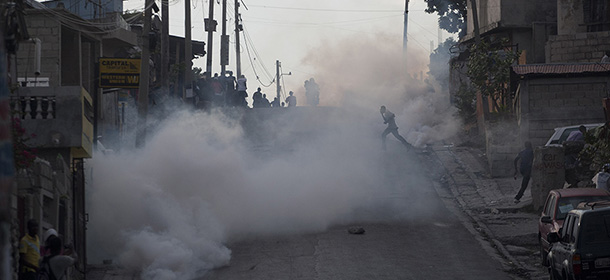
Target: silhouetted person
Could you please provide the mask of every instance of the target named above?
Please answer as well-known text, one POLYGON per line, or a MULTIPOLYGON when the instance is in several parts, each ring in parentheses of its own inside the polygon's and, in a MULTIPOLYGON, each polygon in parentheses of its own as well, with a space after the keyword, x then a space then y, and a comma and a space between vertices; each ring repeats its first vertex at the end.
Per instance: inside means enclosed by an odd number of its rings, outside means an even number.
POLYGON ((261 103, 261 107, 267 108, 271 107, 271 104, 267 98, 266 94, 263 94, 263 98, 261 99, 262 105, 261 103))
POLYGON ((604 55, 601 60, 601 63, 610 63, 610 51, 605 51, 604 55))
POLYGON ((585 135, 587 130, 585 126, 584 125, 580 125, 577 131, 572 131, 567 138, 566 141, 584 141, 584 135, 585 135))
POLYGON ((62 239, 56 236, 54 236, 49 239, 49 245, 51 253, 48 257, 47 255, 42 261, 41 264, 47 267, 49 272, 52 273, 55 279, 65 279, 66 270, 74 264, 76 260, 76 255, 71 246, 67 246, 63 256, 61 253, 62 245, 62 239))
POLYGON ((382 134, 382 144, 383 150, 386 150, 386 138, 389 133, 392 133, 408 150, 412 147, 398 132, 398 127, 395 121, 395 116, 391 111, 387 110, 385 106, 381 106, 380 112, 384 120, 384 124, 388 124, 387 128, 386 128, 382 134))
POLYGON ((253 93, 253 106, 254 108, 263 107, 262 96, 261 88, 259 87, 258 87, 256 92, 253 93))
MULTIPOLYGON (((296 97, 292 91, 291 92, 290 90, 289 95, 286 99, 286 103, 288 104, 288 107, 295 107, 297 105, 297 101, 296 97)), ((278 108, 279 106, 279 99, 278 101, 278 108)))
POLYGON ((211 88, 213 93, 213 102, 214 102, 216 106, 220 106, 224 105, 224 86, 218 74, 219 73, 215 73, 210 83, 211 88))
POLYGON ((276 97, 273 98, 275 99, 271 102, 271 106, 274 108, 279 108, 280 106, 280 102, 278 98, 276 97))
POLYGON ((521 198, 523 195, 529 183, 531 176, 531 172, 533 161, 534 155, 532 145, 530 141, 526 141, 524 145, 525 149, 520 152, 514 160, 514 166, 515 170, 514 177, 515 181, 517 178, 517 172, 519 171, 523 177, 522 180, 521 187, 519 191, 514 198, 515 200, 515 204, 519 203, 521 198), (520 161, 519 169, 517 169, 517 163, 520 161))
POLYGON ((317 106, 319 103, 319 87, 316 83, 314 79, 315 78, 309 78, 311 79, 304 81, 304 85, 306 92, 306 97, 308 105, 313 106, 317 106))
POLYGON ((238 106, 247 107, 247 102, 246 98, 248 97, 246 90, 247 90, 247 80, 244 75, 240 75, 240 76, 237 80, 237 93, 235 97, 235 105, 238 106))

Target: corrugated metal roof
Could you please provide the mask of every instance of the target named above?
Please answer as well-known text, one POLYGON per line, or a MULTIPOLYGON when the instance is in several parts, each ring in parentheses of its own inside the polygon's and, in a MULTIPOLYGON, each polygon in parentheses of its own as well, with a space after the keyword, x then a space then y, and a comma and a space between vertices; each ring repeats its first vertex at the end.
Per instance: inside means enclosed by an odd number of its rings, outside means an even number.
POLYGON ((537 64, 517 65, 512 67, 514 72, 519 75, 546 74, 568 74, 587 73, 591 73, 610 72, 610 63, 573 63, 569 64, 537 64))

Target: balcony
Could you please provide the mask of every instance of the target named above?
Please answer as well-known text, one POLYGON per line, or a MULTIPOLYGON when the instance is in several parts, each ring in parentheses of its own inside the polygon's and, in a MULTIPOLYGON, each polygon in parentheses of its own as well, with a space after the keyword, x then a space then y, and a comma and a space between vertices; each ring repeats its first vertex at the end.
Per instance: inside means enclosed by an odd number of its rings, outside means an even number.
POLYGON ((66 87, 23 87, 11 95, 11 108, 13 116, 20 118, 23 126, 28 134, 37 134, 27 143, 37 148, 70 149, 70 153, 73 158, 90 158, 92 154, 93 124, 93 115, 92 98, 84 88, 77 86, 68 86, 66 87))

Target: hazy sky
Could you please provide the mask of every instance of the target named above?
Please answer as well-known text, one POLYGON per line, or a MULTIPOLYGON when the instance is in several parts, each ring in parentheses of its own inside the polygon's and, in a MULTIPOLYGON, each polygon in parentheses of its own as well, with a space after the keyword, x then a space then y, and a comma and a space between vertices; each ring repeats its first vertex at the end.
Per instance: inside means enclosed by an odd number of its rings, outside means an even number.
MULTIPOLYGON (((310 53, 342 39, 358 40, 359 37, 384 36, 396 38, 394 46, 399 52, 402 48, 402 39, 404 23, 403 13, 405 1, 391 0, 368 1, 362 0, 336 0, 332 1, 314 0, 303 1, 287 0, 244 0, 241 11, 245 35, 241 37, 241 57, 242 73, 248 78, 249 88, 252 92, 260 85, 264 92, 275 93, 275 85, 269 86, 275 74, 275 60, 281 61, 284 73, 292 72, 292 76, 284 75, 285 90, 302 91, 303 81, 314 76, 319 81, 325 77, 316 77, 318 65, 304 63, 310 53), (258 75, 260 83, 255 80, 258 75)), ((409 56, 427 56, 430 51, 431 40, 438 45, 437 15, 425 13, 426 3, 422 0, 410 1, 408 35, 409 33, 409 56)), ((193 40, 207 41, 207 36, 203 31, 203 20, 208 14, 209 2, 204 0, 192 0, 192 36, 193 40)), ((170 0, 170 34, 184 36, 184 2, 180 0, 170 0)), ((235 55, 234 18, 234 0, 228 0, 228 21, 227 32, 231 34, 230 64, 226 70, 235 70, 235 55)), ((219 23, 214 39, 213 72, 219 72, 219 45, 221 14, 221 6, 218 0, 215 5, 215 18, 219 23)), ((124 9, 142 9, 144 0, 129 0, 124 3, 124 9)), ((206 57, 194 60, 194 65, 205 70, 206 57)), ((443 41, 450 35, 443 31, 442 37, 443 41)), ((428 69, 414 69, 415 73, 428 69)))

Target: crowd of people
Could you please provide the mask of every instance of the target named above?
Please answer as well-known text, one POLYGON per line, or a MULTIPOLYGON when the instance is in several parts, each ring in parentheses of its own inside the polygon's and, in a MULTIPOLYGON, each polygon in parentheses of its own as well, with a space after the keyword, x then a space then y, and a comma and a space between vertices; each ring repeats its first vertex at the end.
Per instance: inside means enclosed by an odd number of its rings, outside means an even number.
MULTIPOLYGON (((226 75, 220 75, 216 72, 213 77, 208 77, 207 73, 197 80, 194 90, 195 94, 194 104, 199 108, 206 109, 213 107, 248 107, 247 79, 243 74, 236 78, 231 71, 226 71, 226 75)), ((288 96, 283 102, 276 96, 271 102, 267 97, 267 95, 261 92, 260 86, 252 96, 252 108, 266 108, 295 107, 297 104, 297 98, 291 90, 288 96)), ((305 87, 307 102, 309 106, 317 106, 319 103, 319 87, 311 77, 310 79, 305 81, 305 87)))
POLYGON ((64 279, 68 269, 76 263, 76 255, 71 246, 65 245, 55 229, 49 229, 43 234, 42 245, 38 236, 39 226, 38 222, 31 218, 27 223, 27 233, 21 238, 19 246, 19 280, 57 279, 64 279))

